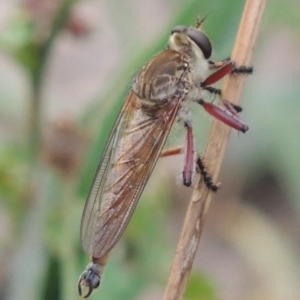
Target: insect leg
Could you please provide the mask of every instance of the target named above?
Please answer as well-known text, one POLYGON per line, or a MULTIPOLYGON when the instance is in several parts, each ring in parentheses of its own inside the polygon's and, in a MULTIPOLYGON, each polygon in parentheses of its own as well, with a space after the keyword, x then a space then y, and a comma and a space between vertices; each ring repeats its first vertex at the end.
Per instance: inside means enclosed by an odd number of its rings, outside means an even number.
POLYGON ((210 60, 208 61, 209 65, 209 69, 218 69, 222 67, 229 62, 230 62, 230 57, 226 58, 220 61, 215 61, 217 62, 210 60))
POLYGON ((253 72, 253 67, 243 66, 239 66, 241 67, 235 67, 231 72, 231 74, 246 75, 251 75, 253 72))
MULTIPOLYGON (((210 60, 208 61, 209 65, 209 69, 213 70, 216 69, 222 68, 222 67, 232 61, 230 59, 229 57, 219 61, 215 61, 217 62, 210 60)), ((230 72, 233 73, 240 74, 249 75, 253 73, 253 67, 243 66, 239 66, 241 67, 236 67, 230 72)))
POLYGON ((203 99, 200 99, 196 101, 198 104, 202 105, 205 110, 210 114, 219 120, 231 127, 235 129, 244 133, 250 128, 239 118, 237 114, 239 107, 235 107, 229 102, 225 102, 227 106, 227 107, 223 108, 219 106, 212 103, 205 102, 203 99))
POLYGON ((235 66, 234 62, 230 61, 228 63, 224 65, 216 71, 208 76, 201 84, 201 87, 204 88, 209 85, 213 84, 221 79, 228 74, 229 74, 234 70, 235 66))
POLYGON ((200 157, 200 155, 197 155, 197 161, 196 159, 197 168, 199 172, 203 178, 204 181, 207 187, 211 190, 215 192, 219 189, 219 186, 214 183, 210 175, 209 175, 203 162, 203 158, 200 157))
POLYGON ((209 86, 205 87, 202 88, 212 94, 219 95, 220 97, 221 93, 221 89, 216 88, 209 86))
MULTIPOLYGON (((192 184, 192 176, 194 168, 194 142, 192 128, 186 121, 184 125, 186 129, 186 143, 185 148, 181 146, 176 147, 162 151, 160 157, 164 157, 168 156, 175 155, 182 153, 182 150, 185 149, 184 160, 183 180, 183 184, 188 187, 192 184)), ((197 169, 196 167, 197 172, 201 174, 205 183, 208 188, 215 192, 220 188, 215 184, 207 171, 202 158, 197 153, 196 163, 197 169)))
MULTIPOLYGON (((220 99, 220 100, 223 104, 228 110, 232 111, 233 114, 237 114, 238 113, 243 111, 241 110, 243 110, 241 106, 231 103, 229 100, 224 99, 220 99)), ((209 86, 210 87, 203 88, 212 94, 216 94, 220 96, 222 90, 214 88, 209 86)), ((213 99, 212 103, 214 101, 213 99)))
POLYGON ((219 62, 215 62, 209 61, 209 68, 212 69, 217 69, 217 71, 216 71, 210 75, 201 83, 201 87, 204 88, 218 81, 228 74, 249 75, 253 73, 253 67, 243 66, 236 67, 235 63, 229 59, 226 59, 219 62))
POLYGON ((182 146, 177 146, 179 147, 169 148, 171 149, 166 149, 161 152, 160 157, 163 157, 175 155, 182 153, 182 150, 185 148, 182 146))
POLYGON ((235 115, 243 110, 242 109, 239 105, 234 104, 229 101, 225 99, 223 99, 221 100, 223 104, 231 113, 235 115))

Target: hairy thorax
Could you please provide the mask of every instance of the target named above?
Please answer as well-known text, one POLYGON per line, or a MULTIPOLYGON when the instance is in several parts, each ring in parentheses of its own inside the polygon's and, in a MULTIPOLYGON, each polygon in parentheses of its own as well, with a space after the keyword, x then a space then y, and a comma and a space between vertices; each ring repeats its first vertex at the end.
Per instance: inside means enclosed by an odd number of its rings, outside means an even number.
POLYGON ((203 59, 200 60, 195 57, 194 52, 192 55, 188 54, 183 51, 177 51, 168 49, 159 53, 150 60, 135 77, 132 88, 134 93, 139 97, 139 106, 146 111, 153 110, 159 110, 162 106, 170 101, 175 97, 184 96, 185 100, 195 100, 200 97, 201 89, 200 84, 208 68, 207 65, 207 61, 203 59))

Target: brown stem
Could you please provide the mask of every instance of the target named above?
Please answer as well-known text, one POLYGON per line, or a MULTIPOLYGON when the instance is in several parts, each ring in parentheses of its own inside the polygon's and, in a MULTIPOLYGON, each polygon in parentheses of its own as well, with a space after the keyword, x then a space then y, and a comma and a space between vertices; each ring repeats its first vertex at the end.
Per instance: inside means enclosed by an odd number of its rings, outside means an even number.
MULTIPOLYGON (((177 249, 164 295, 164 300, 173 300, 182 299, 195 255, 198 246, 212 194, 207 188, 202 179, 198 180, 197 188, 192 195, 185 219, 177 249)), ((250 64, 252 54, 266 3, 266 0, 247 0, 244 9, 231 58, 238 65, 250 64)), ((220 170, 221 165, 230 133, 229 127, 216 120, 212 124, 204 156, 206 164, 209 168, 211 174, 213 178, 217 178, 220 170)), ((245 80, 244 76, 228 76, 222 89, 222 97, 230 100, 233 104, 238 104, 245 80)))

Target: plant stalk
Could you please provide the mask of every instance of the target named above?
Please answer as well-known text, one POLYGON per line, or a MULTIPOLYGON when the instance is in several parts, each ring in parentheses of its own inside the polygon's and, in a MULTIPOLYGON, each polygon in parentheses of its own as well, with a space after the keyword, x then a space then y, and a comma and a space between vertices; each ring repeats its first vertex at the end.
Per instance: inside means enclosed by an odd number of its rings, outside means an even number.
MULTIPOLYGON (((208 190, 204 182, 198 177, 196 180, 197 186, 191 198, 185 219, 183 227, 166 288, 163 300, 175 300, 182 299, 199 242, 212 195, 212 192, 208 190)), ((266 0, 246 0, 244 9, 231 58, 238 65, 246 65, 250 63, 254 47, 256 41, 264 10, 266 4, 266 0)), ((210 132, 206 148, 204 155, 206 163, 213 178, 217 178, 221 167, 226 147, 230 134, 231 128, 214 119, 210 132)), ((230 100, 233 104, 238 104, 246 78, 242 76, 228 76, 225 81, 222 90, 222 97, 230 100)))

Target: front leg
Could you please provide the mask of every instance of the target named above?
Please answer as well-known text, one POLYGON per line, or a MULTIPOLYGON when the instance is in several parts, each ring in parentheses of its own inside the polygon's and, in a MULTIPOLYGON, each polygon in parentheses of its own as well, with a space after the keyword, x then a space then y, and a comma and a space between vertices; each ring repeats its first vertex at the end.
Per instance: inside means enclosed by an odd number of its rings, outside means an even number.
MULTIPOLYGON (((229 57, 219 61, 214 61, 210 60, 208 61, 209 65, 209 69, 214 70, 222 68, 223 66, 234 61, 232 61, 229 57)), ((236 67, 230 72, 233 74, 240 74, 249 75, 253 73, 253 67, 245 66, 241 65, 243 66, 236 67)))
POLYGON ((213 84, 221 79, 225 76, 229 74, 233 74, 248 75, 253 73, 253 67, 249 67, 245 66, 236 67, 236 63, 228 59, 226 59, 218 62, 209 61, 209 68, 212 69, 217 69, 217 71, 216 71, 210 75, 201 83, 201 87, 205 88, 210 85, 213 84))

